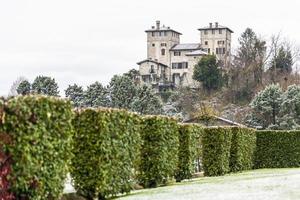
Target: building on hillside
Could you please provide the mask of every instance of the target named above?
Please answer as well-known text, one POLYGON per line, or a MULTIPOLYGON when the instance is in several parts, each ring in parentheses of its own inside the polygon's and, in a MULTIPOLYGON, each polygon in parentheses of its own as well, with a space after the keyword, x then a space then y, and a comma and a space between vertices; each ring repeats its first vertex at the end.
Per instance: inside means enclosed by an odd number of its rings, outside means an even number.
POLYGON ((194 67, 202 57, 208 54, 215 54, 218 60, 222 62, 224 66, 229 62, 231 54, 231 36, 232 30, 217 23, 214 24, 210 23, 208 27, 198 29, 200 32, 200 39, 199 43, 190 43, 184 44, 180 43, 180 39, 181 33, 163 25, 163 26, 160 25, 160 21, 156 21, 156 26, 152 26, 151 29, 145 31, 147 35, 147 59, 141 61, 137 63, 139 66, 140 80, 141 84, 146 84, 151 85, 161 90, 166 87, 187 86, 192 87, 196 87, 200 84, 192 79, 194 67))

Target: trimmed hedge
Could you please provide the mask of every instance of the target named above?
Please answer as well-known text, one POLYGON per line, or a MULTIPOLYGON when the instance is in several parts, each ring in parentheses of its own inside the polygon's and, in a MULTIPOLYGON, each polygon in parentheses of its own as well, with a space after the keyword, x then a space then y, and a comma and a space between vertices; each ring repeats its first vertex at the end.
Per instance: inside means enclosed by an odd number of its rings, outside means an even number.
POLYGON ((235 172, 252 169, 254 165, 254 154, 256 146, 256 134, 254 129, 245 128, 237 127, 233 127, 231 128, 232 134, 231 148, 230 159, 230 170, 231 172, 235 172))
POLYGON ((296 167, 300 167, 300 131, 277 131, 272 130, 268 131, 257 131, 257 145, 255 163, 255 168, 279 168, 296 167))
POLYGON ((148 116, 143 119, 141 130, 141 136, 142 140, 141 153, 141 158, 139 166, 139 172, 138 177, 140 184, 146 187, 156 187, 160 185, 165 184, 174 177, 176 171, 178 158, 178 149, 179 145, 178 134, 178 125, 176 120, 171 118, 159 116, 148 116))
POLYGON ((60 199, 64 188, 64 181, 66 177, 69 161, 71 157, 71 140, 73 131, 71 122, 73 115, 71 104, 69 102, 55 98, 39 96, 24 96, 11 99, 4 104, 4 115, 2 115, 2 120, 3 128, 0 134, 4 151, 11 161, 11 170, 8 177, 9 185, 9 192, 11 192, 11 199, 23 199, 27 200, 32 199, 36 200, 53 199, 60 199))
POLYGON ((180 182, 181 180, 188 179, 192 178, 192 176, 195 171, 195 163, 197 155, 197 149, 199 145, 199 141, 202 134, 203 129, 201 126, 194 124, 180 124, 179 129, 179 138, 178 167, 176 173, 176 181, 180 182))
POLYGON ((88 109, 77 112, 73 122, 75 129, 73 154, 75 155, 72 161, 71 174, 73 179, 75 188, 79 194, 89 199, 97 198, 102 199, 122 193, 128 193, 132 187, 132 183, 131 179, 133 175, 133 170, 135 161, 138 157, 138 151, 140 143, 139 130, 139 116, 124 110, 106 109, 88 109))
POLYGON ((216 127, 212 128, 205 128, 204 131, 202 140, 203 144, 203 163, 204 175, 207 176, 218 176, 223 175, 229 172, 230 170, 229 166, 230 152, 231 145, 232 135, 231 129, 226 127, 216 127))

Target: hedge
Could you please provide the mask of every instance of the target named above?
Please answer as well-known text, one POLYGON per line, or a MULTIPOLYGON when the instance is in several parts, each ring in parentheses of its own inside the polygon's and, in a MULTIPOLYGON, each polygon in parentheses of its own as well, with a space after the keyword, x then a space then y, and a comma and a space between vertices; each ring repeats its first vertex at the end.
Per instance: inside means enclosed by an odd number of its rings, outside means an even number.
POLYGON ((216 176, 223 175, 229 172, 230 170, 229 165, 230 151, 231 145, 232 133, 230 128, 222 127, 216 127, 212 128, 205 128, 204 131, 202 140, 203 146, 203 163, 204 175, 207 176, 216 176))
POLYGON ((139 116, 124 110, 106 109, 86 109, 77 112, 73 122, 75 130, 73 149, 74 157, 72 160, 71 174, 75 188, 79 194, 89 199, 97 198, 104 199, 122 193, 128 193, 132 187, 132 182, 133 170, 135 161, 138 157, 138 153, 140 141, 139 132, 139 116))
POLYGON ((256 146, 256 134, 254 129, 245 128, 239 127, 233 127, 231 128, 232 134, 232 138, 230 154, 230 170, 231 172, 235 172, 252 169, 254 165, 254 154, 256 146))
POLYGON ((200 144, 199 144, 201 136, 203 129, 201 126, 194 124, 180 124, 179 129, 179 144, 178 161, 178 165, 176 173, 176 181, 180 181, 186 179, 190 179, 195 171, 195 162, 198 155, 197 156, 197 151, 200 144))
POLYGON ((20 199, 29 200, 60 199, 64 188, 64 181, 66 177, 69 161, 71 157, 70 147, 73 130, 71 122, 73 115, 71 104, 66 101, 54 98, 39 96, 26 96, 22 97, 13 98, 6 102, 4 106, 4 116, 2 113, 2 123, 3 127, 0 134, 2 143, 1 144, 4 152, 8 156, 10 165, 8 178, 9 186, 10 198, 3 199, 20 199))
POLYGON ((139 166, 139 171, 138 178, 142 186, 147 187, 156 187, 160 185, 165 184, 171 179, 174 178, 177 166, 179 141, 178 138, 178 125, 175 119, 159 116, 148 116, 143 119, 141 130, 141 136, 142 140, 141 153, 141 158, 139 166))
POLYGON ((300 131, 277 131, 272 130, 268 131, 257 131, 257 145, 255 163, 255 168, 279 168, 296 167, 300 167, 300 131))

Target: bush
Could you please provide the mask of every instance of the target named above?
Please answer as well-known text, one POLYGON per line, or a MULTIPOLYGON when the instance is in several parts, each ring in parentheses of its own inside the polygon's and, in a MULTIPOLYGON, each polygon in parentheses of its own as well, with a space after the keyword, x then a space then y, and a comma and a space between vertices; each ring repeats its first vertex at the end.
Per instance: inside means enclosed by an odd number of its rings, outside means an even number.
POLYGON ((139 172, 138 177, 141 184, 145 187, 156 187, 162 184, 166 184, 168 180, 174 177, 177 166, 178 156, 178 148, 179 144, 178 135, 178 125, 175 119, 159 116, 148 116, 143 119, 141 130, 142 145, 141 150, 141 158, 139 168, 139 172))
POLYGON ((205 128, 204 131, 202 140, 203 146, 203 163, 204 175, 207 176, 216 176, 223 175, 229 172, 230 170, 229 166, 230 150, 231 146, 232 134, 231 129, 226 127, 218 127, 214 128, 205 128))
POLYGON ((254 165, 254 153, 256 146, 256 134, 254 129, 243 128, 239 127, 233 127, 231 128, 232 134, 231 148, 230 159, 230 171, 233 172, 248 170, 252 169, 254 165))
POLYGON ((277 168, 296 167, 300 167, 300 131, 275 131, 272 130, 268 131, 257 131, 257 146, 255 160, 255 168, 277 168))
POLYGON ((133 173, 134 162, 137 158, 140 141, 139 132, 139 116, 124 110, 106 109, 88 109, 77 112, 73 125, 75 129, 73 154, 75 155, 72 161, 71 174, 74 181, 75 188, 79 194, 89 199, 97 198, 102 199, 122 193, 126 193, 130 191, 132 187, 131 180, 133 173))
POLYGON ((5 115, 2 115, 3 128, 0 135, 4 151, 11 159, 11 171, 8 179, 10 188, 9 190, 14 197, 13 199, 32 199, 36 200, 53 199, 60 199, 64 188, 64 182, 67 172, 67 166, 71 157, 70 148, 73 128, 71 122, 73 115, 71 104, 68 102, 54 98, 50 98, 39 96, 25 96, 11 99, 5 103, 4 108, 5 115))
POLYGON ((197 148, 199 144, 199 139, 201 136, 203 128, 201 126, 194 124, 181 124, 179 128, 179 142, 178 163, 178 167, 176 173, 176 181, 180 181, 184 179, 190 179, 195 171, 195 163, 197 156, 197 148))

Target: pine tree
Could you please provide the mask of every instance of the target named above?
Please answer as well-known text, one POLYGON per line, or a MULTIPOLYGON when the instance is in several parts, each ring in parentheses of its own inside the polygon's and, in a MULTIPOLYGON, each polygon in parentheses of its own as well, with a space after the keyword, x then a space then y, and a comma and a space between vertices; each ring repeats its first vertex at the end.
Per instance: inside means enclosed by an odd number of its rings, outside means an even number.
POLYGON ((82 107, 84 104, 84 91, 82 87, 83 86, 79 86, 76 84, 72 85, 69 85, 67 89, 65 91, 65 96, 70 99, 73 103, 74 107, 82 107))
POLYGON ((130 109, 141 114, 161 114, 162 112, 162 102, 160 98, 157 94, 154 93, 153 89, 145 85, 141 86, 140 85, 137 89, 136 95, 133 101, 130 109))
POLYGON ((39 94, 53 96, 59 96, 58 85, 55 80, 55 79, 50 77, 44 76, 37 76, 32 84, 32 92, 35 94, 39 94))
POLYGON ((110 105, 109 97, 109 93, 106 87, 104 87, 101 83, 97 82, 94 83, 87 87, 87 89, 84 93, 84 105, 87 107, 109 107, 110 105))
POLYGON ((16 92, 20 95, 26 95, 30 94, 31 90, 31 84, 28 82, 30 81, 24 80, 21 82, 20 82, 16 90, 18 91, 16 92))

